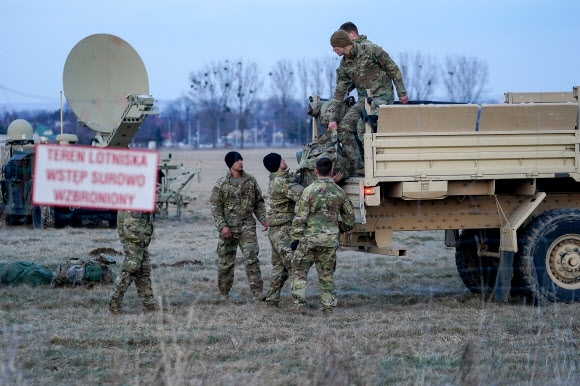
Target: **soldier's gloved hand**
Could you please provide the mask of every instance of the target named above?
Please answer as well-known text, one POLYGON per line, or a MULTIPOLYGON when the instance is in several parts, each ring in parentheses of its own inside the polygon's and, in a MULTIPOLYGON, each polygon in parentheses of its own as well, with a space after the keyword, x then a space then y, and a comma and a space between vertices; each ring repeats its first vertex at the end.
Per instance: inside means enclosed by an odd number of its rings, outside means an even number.
POLYGON ((297 249, 299 242, 298 240, 293 240, 290 245, 291 250, 294 251, 297 249))
POLYGON ((339 222, 338 229, 339 227, 339 232, 341 233, 345 233, 346 231, 345 227, 342 222, 339 222))

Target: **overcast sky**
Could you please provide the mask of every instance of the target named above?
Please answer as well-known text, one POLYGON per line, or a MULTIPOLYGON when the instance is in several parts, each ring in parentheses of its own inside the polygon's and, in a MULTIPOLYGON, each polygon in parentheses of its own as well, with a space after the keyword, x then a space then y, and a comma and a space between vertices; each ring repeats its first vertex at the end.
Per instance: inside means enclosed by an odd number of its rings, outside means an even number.
POLYGON ((69 51, 86 36, 98 33, 107 33, 119 36, 133 46, 142 58, 149 76, 150 92, 156 99, 176 99, 189 90, 188 74, 214 60, 242 58, 256 61, 265 75, 279 59, 319 58, 333 54, 329 42, 330 35, 345 21, 351 21, 374 42, 382 46, 396 61, 401 52, 421 52, 442 59, 447 55, 473 56, 486 62, 489 68, 489 97, 502 100, 505 91, 570 91, 573 85, 580 85, 580 0, 439 0, 367 1, 317 0, 154 0, 101 0, 97 1, 67 0, 0 0, 0 110, 21 102, 51 104, 58 108, 59 93, 62 89, 62 71, 69 51))

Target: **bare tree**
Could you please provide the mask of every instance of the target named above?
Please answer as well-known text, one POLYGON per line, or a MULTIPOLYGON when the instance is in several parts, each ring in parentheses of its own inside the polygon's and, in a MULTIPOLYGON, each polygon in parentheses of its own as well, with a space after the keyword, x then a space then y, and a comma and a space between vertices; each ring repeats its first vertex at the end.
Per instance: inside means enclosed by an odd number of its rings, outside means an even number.
MULTIPOLYGON (((300 100, 305 106, 308 102, 308 98, 310 95, 310 71, 311 61, 304 58, 298 61, 296 65, 297 70, 298 80, 301 86, 302 94, 300 100)), ((299 143, 303 143, 303 133, 306 129, 306 127, 301 127, 297 132, 297 139, 299 143)))
POLYGON ((324 77, 324 70, 323 61, 320 59, 311 59, 310 72, 311 86, 312 88, 310 94, 321 95, 323 91, 324 77))
POLYGON ((240 133, 240 147, 244 148, 244 132, 247 127, 248 119, 251 113, 251 109, 254 104, 263 85, 263 82, 259 76, 258 65, 254 62, 245 62, 240 58, 235 65, 234 74, 235 72, 234 84, 235 96, 232 101, 234 109, 237 114, 237 127, 240 133))
POLYGON ((310 65, 309 60, 304 58, 296 62, 297 75, 298 79, 301 89, 302 93, 301 97, 303 101, 307 101, 309 96, 310 82, 310 65))
POLYGON ((448 97, 454 102, 473 103, 478 102, 485 96, 488 79, 488 64, 474 57, 458 56, 447 56, 445 60, 445 67, 443 77, 443 82, 447 92, 448 97))
MULTIPOLYGON (((269 74, 271 78, 272 94, 272 98, 275 108, 275 113, 281 126, 285 132, 288 128, 287 125, 288 121, 287 119, 289 106, 292 101, 291 97, 294 84, 295 76, 291 62, 287 60, 279 60, 275 65, 273 69, 269 74)), ((282 145, 285 146, 285 135, 283 135, 282 141, 282 145)))
POLYGON ((195 104, 198 106, 198 110, 208 121, 212 135, 212 139, 213 147, 215 148, 221 136, 221 122, 223 117, 229 110, 228 103, 231 98, 233 90, 233 84, 235 72, 230 61, 226 59, 221 61, 211 63, 206 65, 201 69, 190 74, 190 95, 195 104))
POLYGON ((190 97, 182 96, 167 104, 161 115, 166 124, 167 134, 167 139, 178 142, 185 141, 189 145, 191 145, 191 122, 195 114, 195 108, 190 97))
POLYGON ((399 62, 399 66, 402 73, 405 86, 410 99, 415 100, 426 100, 431 99, 435 91, 440 80, 440 73, 441 71, 436 59, 432 56, 427 54, 403 52, 400 56, 399 62))
POLYGON ((334 91, 336 87, 337 75, 336 71, 340 62, 337 60, 338 56, 328 55, 321 59, 321 64, 324 72, 327 94, 328 98, 332 98, 334 91))

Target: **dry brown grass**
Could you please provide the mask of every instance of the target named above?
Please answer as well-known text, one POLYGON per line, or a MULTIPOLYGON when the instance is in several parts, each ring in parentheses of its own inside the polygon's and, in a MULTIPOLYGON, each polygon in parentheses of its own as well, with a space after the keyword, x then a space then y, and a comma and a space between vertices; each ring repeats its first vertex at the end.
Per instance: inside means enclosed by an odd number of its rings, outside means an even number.
MULTIPOLYGON (((340 301, 334 315, 325 319, 317 309, 319 296, 315 268, 311 271, 308 292, 309 316, 293 315, 252 302, 243 268, 238 265, 230 303, 218 303, 215 248, 218 236, 209 216, 209 193, 216 179, 225 173, 224 151, 173 152, 173 158, 193 167, 197 160, 203 160, 202 183, 190 186, 200 197, 188 207, 179 222, 173 211, 167 220, 156 220, 155 237, 150 247, 153 262, 159 266, 152 273, 153 289, 164 311, 154 315, 142 313, 134 287, 129 288, 121 317, 107 314, 110 285, 90 288, 31 288, 24 286, 0 288, 0 384, 110 384, 221 385, 242 384, 265 385, 504 384, 578 384, 580 311, 577 305, 556 304, 540 308, 525 305, 486 303, 480 296, 467 294, 455 270, 454 251, 443 246, 443 235, 436 232, 396 232, 395 245, 408 250, 407 257, 388 257, 339 250, 336 282, 340 301), (190 259, 201 263, 179 264, 190 259)), ((88 256, 96 248, 122 249, 114 229, 57 229, 36 231, 28 227, 7 227, 0 225, 2 244, 1 261, 33 261, 53 270, 71 256, 88 256)), ((246 170, 257 177, 263 191, 267 191, 267 174, 260 161, 270 149, 242 150, 246 170)), ((267 286, 270 277, 269 244, 266 235, 258 231, 262 272, 267 286)), ((290 306, 289 282, 283 289, 282 309, 290 306)), ((281 154, 295 167, 294 149, 284 149, 281 154)))

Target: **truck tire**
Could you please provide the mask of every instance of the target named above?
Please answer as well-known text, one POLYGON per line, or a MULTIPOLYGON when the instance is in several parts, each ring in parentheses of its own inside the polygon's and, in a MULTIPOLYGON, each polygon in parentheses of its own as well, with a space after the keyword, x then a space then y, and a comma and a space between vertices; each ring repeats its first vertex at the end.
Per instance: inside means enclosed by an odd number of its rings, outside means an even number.
POLYGON ((561 302, 572 303, 580 300, 580 209, 565 208, 547 211, 539 215, 526 227, 523 235, 519 240, 516 274, 524 287, 525 293, 531 297, 534 303, 539 304, 550 302, 561 302))
POLYGON ((495 229, 483 229, 479 230, 463 230, 460 235, 455 257, 457 270, 463 282, 470 292, 477 294, 483 294, 488 295, 492 293, 497 274, 498 260, 490 256, 478 254, 478 245, 483 244, 483 250, 497 253, 499 250, 499 230, 495 229))
POLYGON ((53 207, 45 206, 35 206, 33 209, 32 219, 34 229, 55 228, 55 213, 53 207))

